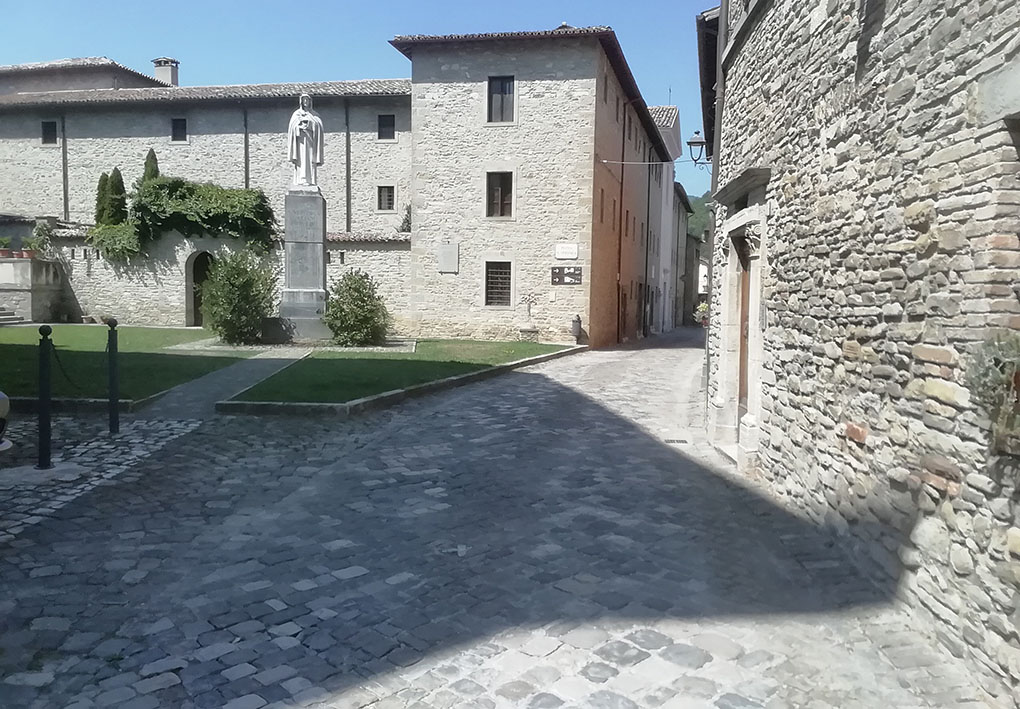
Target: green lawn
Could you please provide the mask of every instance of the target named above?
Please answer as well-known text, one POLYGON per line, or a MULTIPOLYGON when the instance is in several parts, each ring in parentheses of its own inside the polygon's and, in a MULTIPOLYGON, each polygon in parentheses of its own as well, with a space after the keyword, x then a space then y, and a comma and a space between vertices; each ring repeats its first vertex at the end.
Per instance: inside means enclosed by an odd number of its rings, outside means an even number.
MULTIPOLYGON (((212 337, 206 330, 129 327, 120 327, 118 339, 121 399, 141 399, 230 364, 248 356, 248 352, 196 353, 162 350, 166 346, 212 337)), ((56 361, 52 361, 52 388, 54 397, 103 398, 107 396, 107 360, 105 352, 108 328, 104 326, 53 325, 52 339, 59 359, 67 373, 65 377, 56 361)), ((38 387, 38 327, 0 327, 0 389, 10 396, 36 396, 38 387)))
POLYGON ((253 387, 238 398, 247 401, 341 402, 424 383, 434 380, 484 369, 490 366, 561 350, 561 346, 522 342, 492 342, 449 340, 423 340, 418 342, 415 353, 320 351, 253 387))

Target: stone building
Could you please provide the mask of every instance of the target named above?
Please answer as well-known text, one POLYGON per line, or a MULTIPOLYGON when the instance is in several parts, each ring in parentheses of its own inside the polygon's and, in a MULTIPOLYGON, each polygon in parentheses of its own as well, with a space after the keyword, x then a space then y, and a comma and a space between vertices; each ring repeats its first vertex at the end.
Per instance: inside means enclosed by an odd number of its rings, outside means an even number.
POLYGON ((706 134, 714 151, 708 411, 711 433, 747 473, 761 476, 811 518, 846 533, 846 543, 898 581, 899 591, 951 652, 968 660, 995 704, 1012 707, 1020 697, 1020 519, 1016 502, 1018 458, 990 445, 988 415, 975 405, 964 381, 974 346, 999 332, 1020 330, 1020 154, 1020 5, 1010 0, 919 0, 908 4, 879 0, 730 0, 697 18, 706 134))
MULTIPOLYGON (((580 316, 586 341, 597 347, 647 334, 665 292, 677 293, 675 267, 660 263, 675 251, 687 217, 673 210, 672 154, 643 100, 612 29, 563 27, 552 31, 394 38, 391 44, 411 60, 411 79, 191 87, 178 85, 178 62, 165 56, 155 60, 157 78, 149 78, 102 58, 0 68, 0 213, 58 216, 68 222, 90 223, 99 173, 119 166, 128 185, 141 175, 146 151, 156 150, 163 174, 265 191, 282 225, 283 198, 292 174, 286 158, 286 125, 299 93, 310 93, 324 124, 326 162, 318 174, 326 203, 332 268, 366 267, 382 283, 399 332, 412 335, 570 340, 572 319, 580 316), (397 231, 410 209, 411 233, 397 231)), ((80 239, 61 249, 72 290, 85 312, 122 311, 121 320, 195 324, 192 287, 199 242, 177 238, 151 259, 136 259, 127 267, 94 263, 95 257, 80 239), (131 295, 136 288, 166 292, 144 305, 131 295)))

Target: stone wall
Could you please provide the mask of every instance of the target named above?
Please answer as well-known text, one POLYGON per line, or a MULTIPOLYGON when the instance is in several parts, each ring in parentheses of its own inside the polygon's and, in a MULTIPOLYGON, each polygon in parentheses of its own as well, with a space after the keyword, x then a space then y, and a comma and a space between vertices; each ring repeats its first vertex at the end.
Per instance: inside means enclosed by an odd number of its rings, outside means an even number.
POLYGON ((412 69, 413 175, 412 193, 413 227, 411 262, 412 309, 420 335, 518 339, 521 327, 535 326, 542 340, 570 340, 570 320, 578 314, 587 325, 591 259, 592 177, 597 45, 594 40, 561 40, 554 43, 518 42, 416 47, 412 69), (515 122, 509 125, 487 125, 485 112, 487 77, 513 74, 516 79, 515 122), (509 171, 514 173, 513 219, 486 218, 486 175, 487 171, 509 171), (510 308, 484 305, 485 261, 511 261, 513 283, 510 308), (551 286, 552 266, 582 267, 583 284, 551 286), (438 250, 444 244, 459 245, 459 265, 457 273, 439 273, 438 250), (576 244, 579 258, 559 261, 554 256, 555 243, 576 244), (530 322, 522 298, 529 293, 536 297, 530 322))
MULTIPOLYGON (((970 663, 983 687, 1004 707, 1016 703, 1020 677, 1020 509, 1017 505, 1018 459, 990 453, 987 416, 974 405, 964 383, 968 351, 1000 328, 1020 329, 1020 303, 1011 291, 1020 267, 1020 135, 1010 133, 1002 116, 989 118, 975 109, 980 80, 1017 54, 1020 6, 1011 0, 920 0, 910 3, 847 0, 751 2, 752 14, 726 58, 725 101, 717 166, 720 188, 750 167, 772 168, 761 206, 767 216, 761 248, 769 256, 762 282, 765 302, 758 472, 811 518, 844 530, 847 543, 900 579, 900 591, 943 644, 970 663)), ((726 308, 721 288, 727 263, 722 240, 715 238, 709 397, 715 397, 736 374, 719 368, 726 308)), ((733 216, 723 205, 717 218, 733 216)))
MULTIPOLYGON (((66 111, 68 197, 70 220, 90 223, 94 218, 95 192, 99 175, 119 166, 128 189, 141 175, 149 148, 156 152, 162 174, 233 187, 245 187, 245 110, 247 114, 249 186, 265 191, 282 227, 285 194, 293 174, 287 158, 287 124, 297 102, 290 100, 243 105, 208 102, 190 105, 144 105, 78 109, 66 111), (188 141, 171 142, 170 130, 172 118, 187 119, 188 141)), ((352 231, 393 232, 402 222, 410 180, 410 110, 408 97, 350 99, 347 115, 342 99, 319 99, 314 106, 324 122, 326 163, 318 170, 320 186, 327 203, 327 229, 331 232, 346 231, 346 127, 349 119, 351 134, 352 231), (397 187, 398 209, 393 213, 379 213, 374 190, 380 183, 397 187), (377 114, 390 112, 396 116, 396 141, 377 141, 377 114)), ((63 214, 62 144, 44 145, 40 142, 40 121, 60 118, 49 111, 5 111, 0 126, 0 212, 33 216, 63 214)))
POLYGON ((63 281, 59 262, 39 259, 15 259, 5 258, 0 260, 0 310, 10 310, 27 321, 45 322, 54 319, 58 312, 63 281))
MULTIPOLYGON (((242 242, 229 238, 184 238, 172 232, 148 246, 146 256, 133 258, 128 264, 111 263, 102 258, 81 239, 59 238, 56 249, 71 295, 68 309, 88 317, 99 318, 112 315, 125 324, 186 326, 192 280, 188 272, 197 253, 207 252, 213 255, 242 248, 242 242)), ((328 242, 327 280, 330 284, 346 270, 356 268, 367 272, 375 278, 394 318, 394 332, 407 335, 409 321, 406 284, 408 271, 409 243, 395 240, 387 242, 328 242)), ((277 270, 278 288, 283 289, 282 252, 275 248, 269 255, 277 270)))

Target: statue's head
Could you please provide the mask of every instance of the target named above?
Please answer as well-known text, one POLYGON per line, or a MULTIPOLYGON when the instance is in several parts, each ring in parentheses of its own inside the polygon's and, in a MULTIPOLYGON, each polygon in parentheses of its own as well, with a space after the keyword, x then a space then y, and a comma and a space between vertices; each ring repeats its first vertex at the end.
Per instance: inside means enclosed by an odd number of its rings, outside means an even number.
POLYGON ((310 94, 304 93, 300 95, 299 101, 301 109, 307 110, 311 110, 312 106, 312 100, 310 94))

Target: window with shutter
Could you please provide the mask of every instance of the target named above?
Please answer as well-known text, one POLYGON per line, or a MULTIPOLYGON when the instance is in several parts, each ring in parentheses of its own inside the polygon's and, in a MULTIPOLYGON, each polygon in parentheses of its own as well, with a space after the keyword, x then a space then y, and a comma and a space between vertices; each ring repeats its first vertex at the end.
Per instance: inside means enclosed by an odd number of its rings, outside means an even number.
POLYGON ((513 181, 512 172, 493 172, 487 174, 487 201, 486 216, 491 217, 512 217, 513 181))
POLYGON ((514 118, 514 76, 488 77, 488 122, 512 122, 514 118))
POLYGON ((45 145, 54 145, 58 143, 57 132, 57 121, 41 121, 41 143, 45 145))
POLYGON ((395 115, 391 114, 378 114, 377 137, 378 140, 391 140, 395 139, 395 115))
POLYGON ((511 262, 485 262, 485 305, 507 307, 512 304, 512 297, 511 262))

